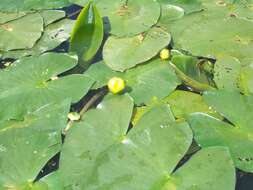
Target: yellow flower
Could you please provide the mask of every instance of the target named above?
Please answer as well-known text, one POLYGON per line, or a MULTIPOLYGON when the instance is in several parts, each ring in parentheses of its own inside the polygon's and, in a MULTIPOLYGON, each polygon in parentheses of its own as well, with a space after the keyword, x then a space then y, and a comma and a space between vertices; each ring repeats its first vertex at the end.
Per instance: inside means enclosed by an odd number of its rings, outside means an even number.
POLYGON ((123 91, 125 87, 125 83, 124 80, 118 77, 114 77, 109 80, 107 85, 110 91, 111 92, 115 94, 116 94, 122 91, 122 89, 123 91))
POLYGON ((161 50, 160 54, 160 58, 163 60, 169 59, 170 55, 170 53, 169 49, 164 49, 162 50, 161 50))

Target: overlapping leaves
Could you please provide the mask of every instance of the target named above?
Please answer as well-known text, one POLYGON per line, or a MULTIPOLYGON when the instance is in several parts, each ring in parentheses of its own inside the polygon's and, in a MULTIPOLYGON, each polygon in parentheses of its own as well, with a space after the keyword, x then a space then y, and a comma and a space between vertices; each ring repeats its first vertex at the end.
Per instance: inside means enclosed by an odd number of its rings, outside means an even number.
POLYGON ((170 188, 185 189, 193 188, 213 190, 219 187, 232 190, 234 187, 234 171, 233 164, 227 150, 221 147, 216 147, 205 149, 196 154, 190 161, 174 173, 172 173, 179 161, 187 151, 192 141, 192 135, 187 123, 176 123, 170 111, 169 107, 165 105, 156 107, 145 114, 134 128, 127 135, 128 124, 130 120, 133 103, 127 94, 123 96, 109 96, 99 104, 95 110, 91 110, 84 116, 85 120, 79 123, 71 130, 66 139, 62 153, 60 165, 60 172, 63 178, 66 189, 101 189, 105 188, 114 189, 166 189, 170 188), (113 119, 107 120, 108 113, 113 119), (206 178, 201 178, 204 174, 206 178), (101 120, 97 120, 98 116, 101 120), (205 160, 209 160, 208 164, 205 160), (206 184, 213 184, 209 186, 206 184))
POLYGON ((66 98, 70 98, 72 102, 76 102, 85 95, 93 84, 93 80, 83 75, 77 74, 64 77, 57 79, 58 75, 74 67, 77 63, 77 57, 64 54, 59 54, 50 53, 37 57, 22 58, 9 67, 1 71, 0 80, 0 87, 1 91, 0 100, 0 119, 22 118, 25 114, 33 111, 49 102, 62 100, 66 98))

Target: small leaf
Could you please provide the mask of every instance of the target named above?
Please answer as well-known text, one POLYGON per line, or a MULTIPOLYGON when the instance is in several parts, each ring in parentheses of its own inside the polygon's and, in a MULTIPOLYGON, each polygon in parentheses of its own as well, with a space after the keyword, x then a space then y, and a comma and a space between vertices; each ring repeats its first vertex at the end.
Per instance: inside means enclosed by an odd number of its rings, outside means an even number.
POLYGON ((103 21, 101 17, 100 16, 95 4, 89 2, 83 9, 78 17, 75 25, 72 32, 70 42, 70 51, 76 52, 78 55, 79 59, 85 62, 91 60, 98 50, 102 42, 104 33, 103 30, 103 21))

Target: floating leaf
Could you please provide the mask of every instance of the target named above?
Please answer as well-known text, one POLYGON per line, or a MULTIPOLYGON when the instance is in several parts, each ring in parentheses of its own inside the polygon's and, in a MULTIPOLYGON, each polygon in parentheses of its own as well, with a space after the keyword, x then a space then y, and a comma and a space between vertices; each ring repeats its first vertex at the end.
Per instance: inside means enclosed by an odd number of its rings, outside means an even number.
POLYGON ((43 29, 43 19, 38 12, 33 14, 29 14, 20 18, 1 25, 0 26, 0 50, 6 51, 14 49, 25 49, 32 48, 35 43, 41 36, 43 29))
POLYGON ((219 58, 215 64, 214 69, 214 80, 218 88, 220 89, 239 90, 239 84, 238 86, 240 76, 241 68, 241 64, 239 60, 233 57, 228 57, 230 56, 226 57, 219 58))
POLYGON ((64 54, 57 54, 50 53, 37 57, 24 58, 5 69, 0 72, 0 87, 1 91, 0 98, 0 119, 19 118, 28 112, 32 112, 39 107, 45 105, 50 102, 58 100, 59 101, 70 97, 72 102, 76 102, 86 94, 93 83, 93 80, 85 76, 79 74, 71 75, 57 79, 57 76, 63 72, 73 68, 77 63, 77 57, 64 54))
POLYGON ((83 116, 84 120, 74 125, 71 129, 67 134, 61 156, 60 163, 60 171, 62 175, 64 186, 71 189, 76 188, 80 188, 84 184, 89 180, 89 176, 92 177, 92 168, 96 166, 96 159, 100 153, 110 146, 122 136, 126 134, 132 113, 133 105, 132 99, 127 95, 111 95, 113 96, 108 96, 99 104, 98 104, 97 108, 89 111, 83 116))
POLYGON ((176 118, 186 118, 189 114, 197 112, 207 113, 211 115, 217 115, 214 110, 205 103, 203 98, 201 95, 191 92, 184 91, 180 90, 176 90, 169 96, 163 99, 162 101, 170 105, 173 113, 174 114, 176 118))
POLYGON ((60 151, 61 145, 61 129, 65 128, 66 120, 66 115, 60 114, 57 111, 63 110, 65 113, 69 108, 69 100, 67 105, 65 101, 61 106, 57 105, 47 106, 50 108, 41 108, 41 110, 27 115, 25 121, 12 121, 12 127, 0 126, 6 130, 0 130, 0 158, 1 162, 0 169, 1 174, 0 177, 0 189, 21 189, 32 186, 34 181, 42 168, 56 153, 60 151))
POLYGON ((70 37, 70 33, 73 27, 74 23, 74 21, 69 19, 64 19, 60 21, 55 23, 49 24, 45 29, 43 33, 41 38, 39 40, 33 47, 33 48, 26 50, 16 50, 4 52, 2 52, 2 59, 11 58, 17 59, 25 56, 34 55, 39 55, 54 48, 55 48, 70 37))
MULTIPOLYGON (((91 120, 91 113, 86 115, 85 122, 73 128, 66 140, 66 144, 64 144, 63 155, 70 157, 59 166, 65 168, 65 170, 60 170, 61 174, 70 182, 65 187, 71 189, 77 188, 95 190, 104 188, 125 190, 130 189, 134 190, 145 189, 172 189, 170 185, 174 185, 177 189, 188 189, 194 187, 201 189, 214 190, 220 187, 230 190, 234 189, 235 183, 235 173, 233 163, 226 148, 219 147, 204 149, 199 152, 187 163, 173 174, 173 171, 189 147, 192 141, 192 135, 191 131, 186 123, 176 123, 170 120, 170 111, 169 107, 164 105, 155 107, 144 115, 135 127, 125 137, 125 133, 115 133, 112 135, 112 129, 106 125, 107 119, 96 125, 91 125, 90 121, 100 121, 98 120, 91 120), (78 171, 70 172, 73 165, 78 166, 78 171), (77 181, 70 179, 70 175, 74 177, 77 181), (78 162, 72 159, 77 158, 78 162), (206 178, 201 178, 204 174, 206 178), (191 169, 191 176, 189 174, 191 169), (146 175, 151 173, 153 175, 146 175)), ((117 109, 111 109, 106 113, 117 111, 117 109)), ((119 131, 120 125, 113 130, 119 131)), ((99 118, 98 113, 95 118, 99 118)))
POLYGON ((42 0, 38 1, 24 0, 10 0, 12 1, 6 0, 1 0, 0 9, 0 11, 9 11, 14 12, 23 11, 36 10, 45 9, 56 8, 60 8, 70 4, 69 1, 70 0, 42 0))
POLYGON ((77 52, 78 56, 82 61, 86 62, 92 59, 98 50, 102 42, 104 33, 103 30, 103 21, 96 7, 97 6, 90 2, 85 6, 81 12, 78 17, 75 25, 72 32, 70 42, 70 51, 77 52))
POLYGON ((160 7, 159 3, 153 0, 137 0, 139 1, 133 0, 98 0, 96 4, 98 8, 101 13, 101 15, 109 19, 110 25, 110 33, 117 36, 121 37, 126 36, 134 36, 141 33, 146 31, 150 28, 155 24, 156 24, 160 16, 160 7))
POLYGON ((208 104, 213 107, 216 111, 220 113, 232 123, 232 124, 217 119, 205 114, 201 113, 196 113, 189 117, 189 122, 194 132, 196 141, 203 147, 218 146, 225 146, 229 147, 230 152, 233 159, 235 163, 236 167, 247 172, 253 172, 253 153, 252 148, 253 144, 252 137, 252 132, 253 100, 253 96, 243 96, 236 92, 224 91, 212 92, 207 92, 204 97, 208 104))
POLYGON ((240 74, 239 85, 242 92, 246 94, 253 94, 253 64, 251 64, 248 66, 243 67, 240 74))
POLYGON ((42 16, 44 20, 44 26, 46 26, 64 17, 65 17, 65 12, 61 10, 44 10, 39 13, 42 15, 42 16))
MULTIPOLYGON (((175 21, 170 24, 170 31, 171 31, 175 41, 175 47, 190 52, 194 55, 207 57, 211 58, 215 58, 223 56, 232 56, 240 60, 247 58, 252 58, 251 50, 253 49, 253 40, 252 42, 253 34, 250 32, 244 32, 253 30, 253 26, 251 21, 242 18, 231 16, 228 11, 222 7, 216 4, 211 6, 207 10, 192 15, 186 16, 182 19, 175 21)), ((213 0, 212 3, 216 3, 213 0)))
POLYGON ((187 14, 195 12, 201 11, 203 8, 202 4, 200 0, 190 0, 192 1, 184 0, 168 0, 170 1, 164 0, 158 0, 158 2, 160 2, 162 6, 163 8, 163 6, 167 6, 172 5, 177 6, 182 8, 186 14, 187 14))
POLYGON ((134 37, 121 38, 117 38, 112 36, 106 41, 103 51, 103 57, 106 64, 111 68, 116 71, 123 71, 133 67, 150 59, 156 55, 162 49, 170 43, 171 38, 169 34, 161 28, 153 27, 147 32, 134 37))
POLYGON ((124 73, 118 72, 113 71, 109 68, 102 62, 92 65, 85 73, 85 75, 95 80, 96 82, 94 88, 100 88, 107 85, 108 80, 113 77, 117 76, 122 78, 125 80, 127 87, 126 91, 132 96, 136 104, 140 105, 144 103, 146 104, 150 103, 154 99, 160 99, 165 97, 169 95, 180 83, 180 82, 175 74, 168 64, 164 62, 159 59, 155 59, 143 64, 129 70, 124 73), (156 84, 159 83, 159 85, 156 84))
POLYGON ((19 18, 25 15, 25 14, 24 12, 8 13, 0 12, 0 24, 4 24, 5 23, 19 18))

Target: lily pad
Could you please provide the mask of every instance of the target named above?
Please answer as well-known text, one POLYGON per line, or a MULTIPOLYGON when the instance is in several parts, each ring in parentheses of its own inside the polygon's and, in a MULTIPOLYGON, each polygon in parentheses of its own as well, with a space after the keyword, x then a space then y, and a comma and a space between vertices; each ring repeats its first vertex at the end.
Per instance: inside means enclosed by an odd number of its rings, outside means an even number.
POLYGON ((0 24, 4 24, 5 23, 19 18, 25 15, 25 13, 23 12, 10 13, 0 12, 0 24))
POLYGON ((0 11, 16 12, 21 11, 39 10, 41 9, 60 8, 70 4, 69 1, 70 0, 42 0, 38 1, 24 0, 10 0, 12 1, 6 0, 1 0, 0 9, 0 11))
POLYGON ((148 104, 154 99, 160 99, 165 97, 169 95, 180 83, 180 82, 173 70, 169 66, 166 62, 164 62, 159 59, 155 59, 150 61, 129 70, 123 73, 113 71, 102 62, 97 63, 93 65, 83 74, 95 80, 96 82, 94 88, 100 88, 107 85, 109 79, 116 76, 121 77, 125 80, 127 87, 126 91, 133 97, 135 104, 148 104), (156 84, 159 80, 159 85, 156 84))
POLYGON ((228 57, 230 56, 226 57, 219 58, 215 64, 214 69, 214 80, 216 84, 216 86, 220 89, 236 90, 239 91, 239 81, 241 69, 242 66, 239 60, 233 57, 228 57))
POLYGON ((35 110, 39 107, 45 105, 50 102, 58 100, 59 101, 70 97, 72 103, 76 102, 86 94, 94 82, 91 78, 78 74, 70 75, 65 77, 57 78, 59 74, 72 68, 77 64, 77 57, 64 54, 59 54, 49 53, 38 57, 34 57, 24 58, 19 61, 17 61, 11 66, 1 71, 0 79, 0 87, 1 91, 0 100, 0 119, 21 118, 28 112, 31 112, 35 110))
POLYGON ((133 106, 133 102, 131 98, 127 95, 117 96, 119 95, 113 95, 111 96, 107 96, 96 108, 89 111, 84 115, 84 121, 75 124, 67 134, 63 148, 60 160, 60 172, 65 187, 72 189, 77 188, 81 188, 81 186, 89 180, 89 176, 93 174, 89 172, 91 172, 96 163, 96 159, 101 152, 111 145, 116 141, 122 136, 126 134, 128 128, 132 113, 133 106))
POLYGON ((164 102, 170 105, 173 113, 175 117, 179 119, 183 118, 187 118, 187 116, 193 113, 198 112, 206 113, 212 115, 217 115, 215 111, 209 106, 205 103, 203 97, 200 95, 192 92, 179 90, 176 90, 169 96, 163 99, 162 102, 164 102))
POLYGON ((223 91, 215 91, 213 92, 207 92, 204 97, 208 104, 213 107, 216 111, 222 114, 230 123, 214 118, 206 114, 200 113, 195 113, 189 117, 189 122, 194 132, 195 138, 198 143, 203 147, 218 146, 227 146, 229 149, 234 162, 237 167, 242 170, 248 172, 253 172, 253 153, 252 148, 253 144, 252 137, 252 131, 253 96, 244 96, 237 92, 223 91))
POLYGON ((170 43, 171 37, 168 33, 161 28, 157 27, 153 27, 147 32, 134 37, 122 38, 118 38, 111 36, 106 42, 103 51, 103 57, 106 64, 112 69, 116 71, 124 71, 146 61, 150 60, 153 57, 158 54, 158 52, 170 43))
POLYGON ((190 0, 192 1, 184 0, 158 0, 158 2, 160 2, 163 8, 163 6, 165 6, 172 5, 177 6, 182 8, 186 14, 189 14, 194 12, 201 11, 203 8, 202 4, 200 0, 190 0))
POLYGON ((70 101, 60 103, 61 106, 53 104, 47 107, 43 107, 39 110, 26 116, 25 121, 12 121, 12 127, 1 126, 2 130, 0 132, 0 158, 1 162, 0 169, 1 174, 0 177, 0 189, 21 189, 32 186, 34 181, 42 168, 54 155, 60 151, 61 145, 61 129, 65 127, 67 116, 64 112, 68 111, 70 101), (63 111, 61 115, 55 111, 63 111))
POLYGON ((247 58, 252 58, 252 54, 250 53, 253 48, 253 34, 246 31, 252 31, 253 29, 252 21, 247 20, 242 18, 231 17, 226 11, 214 11, 217 9, 213 9, 213 10, 206 13, 205 12, 186 17, 184 21, 171 24, 171 30, 174 35, 175 33, 175 46, 180 49, 190 52, 194 55, 207 57, 211 58, 215 58, 223 56, 231 56, 235 57, 240 60, 247 58), (184 23, 189 23, 185 25, 184 23))
POLYGON ((246 94, 253 94, 253 64, 248 65, 250 66, 246 66, 241 69, 240 77, 239 81, 239 85, 242 92, 246 94))
POLYGON ((97 0, 96 4, 102 16, 108 17, 110 24, 111 28, 110 33, 117 36, 121 37, 126 36, 134 36, 141 33, 147 31, 151 27, 156 24, 160 16, 160 7, 159 3, 153 0, 137 0, 139 1, 133 0, 97 0))
POLYGON ((2 52, 2 57, 0 54, 1 59, 12 58, 17 59, 25 56, 34 55, 39 55, 54 48, 55 48, 63 42, 69 39, 71 31, 74 25, 74 21, 69 19, 63 19, 58 22, 50 24, 45 28, 41 38, 39 40, 31 49, 25 50, 14 50, 10 51, 2 52))
MULTIPOLYGON (((227 149, 222 147, 204 149, 199 152, 186 164, 174 173, 173 172, 179 161, 187 151, 192 141, 192 133, 187 124, 188 123, 176 123, 170 119, 170 110, 168 106, 165 105, 154 108, 145 114, 134 128, 126 135, 126 129, 118 133, 119 129, 124 125, 119 125, 113 129, 107 126, 107 119, 100 121, 106 115, 105 111, 103 116, 98 114, 99 109, 103 109, 103 106, 86 114, 85 121, 72 129, 65 142, 62 155, 66 157, 60 168, 61 173, 67 181, 65 188, 73 189, 77 188, 95 190, 107 188, 107 189, 124 190, 130 189, 134 190, 145 189, 171 189, 172 184, 178 189, 184 190, 195 187, 201 189, 214 190, 220 187, 230 190, 234 189, 235 183, 234 179, 235 175, 234 166, 227 149), (73 173, 73 165, 79 168, 73 173), (74 181, 72 176, 79 179, 74 181), (101 118, 95 120, 90 117, 101 118), (112 135, 112 131, 118 132, 112 135), (66 170, 61 170, 62 166, 66 170), (206 178, 201 178, 204 174, 206 178), (151 176, 146 174, 152 173, 151 176), (207 184, 213 184, 208 186, 207 184)), ((117 109, 110 109, 107 113, 114 111, 118 113, 117 109)))
POLYGON ((61 10, 44 10, 39 13, 42 15, 42 16, 44 20, 44 26, 46 26, 64 17, 65 17, 65 12, 61 10))
POLYGON ((35 13, 33 14, 29 14, 20 18, 1 25, 0 26, 0 50, 5 51, 11 50, 14 49, 25 49, 32 48, 35 43, 41 36, 43 29, 43 19, 39 13, 35 13))

